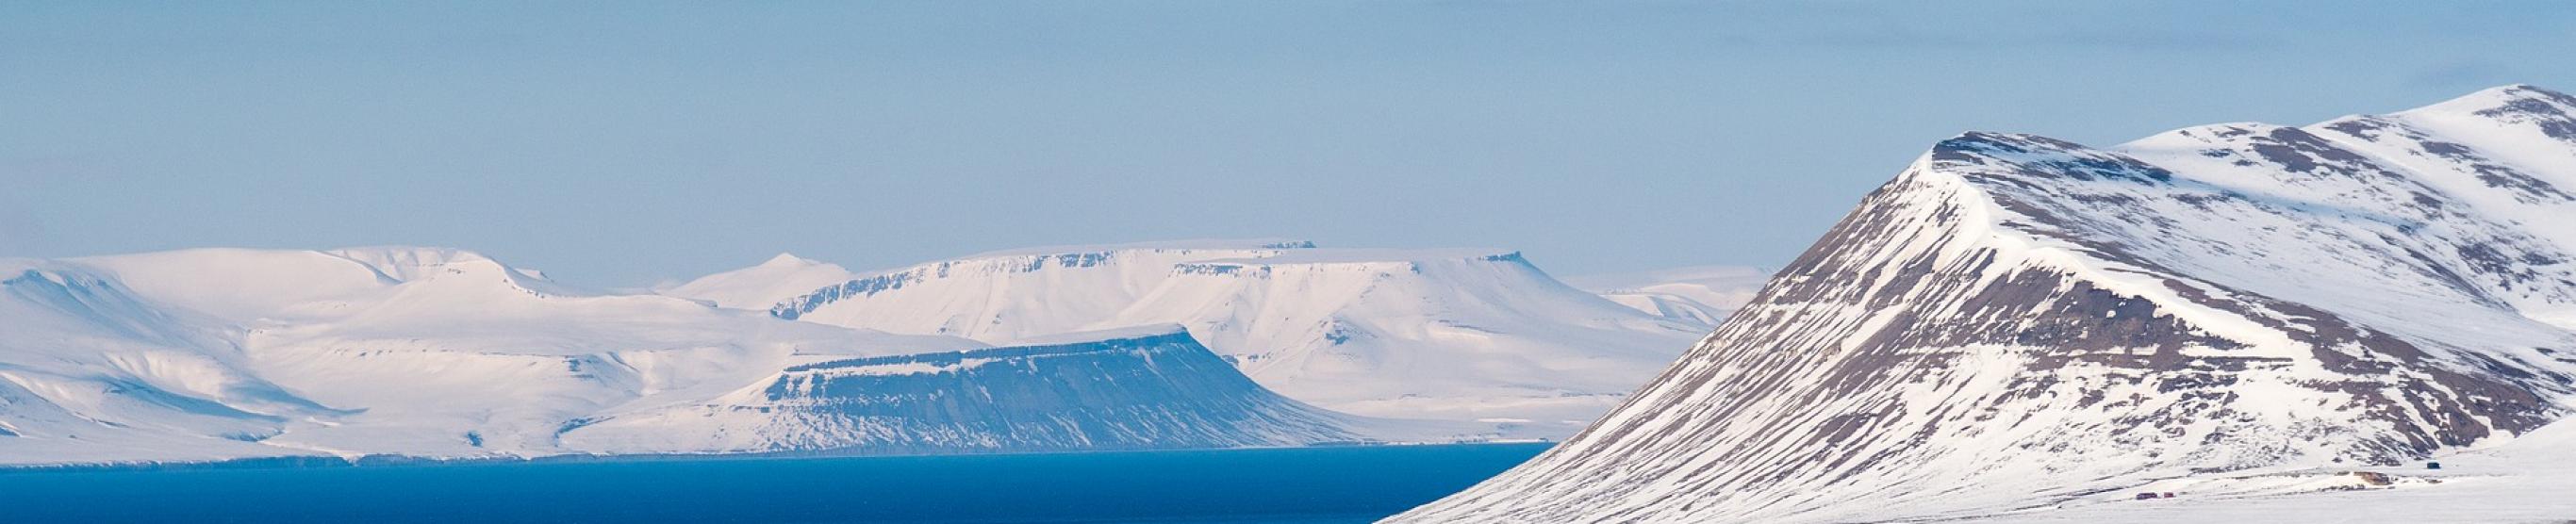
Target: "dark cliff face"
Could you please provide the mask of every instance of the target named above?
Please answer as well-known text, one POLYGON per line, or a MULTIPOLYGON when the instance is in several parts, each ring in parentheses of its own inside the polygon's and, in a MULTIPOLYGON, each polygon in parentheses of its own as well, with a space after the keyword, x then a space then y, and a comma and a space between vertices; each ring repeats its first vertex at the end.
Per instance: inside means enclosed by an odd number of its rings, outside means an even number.
POLYGON ((1233 447, 1357 441, 1363 438, 1346 427, 1347 418, 1281 397, 1256 385, 1183 332, 1071 344, 1015 347, 829 361, 791 367, 767 385, 714 404, 581 424, 567 434, 593 430, 667 432, 725 444, 709 451, 824 452, 860 454, 1233 447))
POLYGON ((1331 416, 1264 390, 1186 335, 1177 334, 1066 345, 984 349, 953 354, 911 355, 879 361, 825 363, 792 370, 764 392, 772 403, 799 406, 800 416, 828 420, 830 425, 911 427, 885 446, 933 448, 957 445, 937 435, 976 435, 1012 449, 1117 449, 1171 447, 1224 447, 1357 440, 1331 416), (944 371, 923 373, 884 371, 922 365, 944 371))
MULTIPOLYGON (((2198 127, 2106 151, 2027 135, 1973 133, 1939 144, 1911 169, 1871 195, 1703 343, 1612 415, 1537 461, 1459 495, 1400 517, 1397 521, 1714 521, 1821 522, 1971 515, 2038 505, 2160 478, 2275 465, 2393 463, 2534 428, 2562 417, 2575 365, 2541 350, 2576 339, 2546 315, 2576 303, 2575 270, 2550 225, 2509 218, 2576 211, 2528 196, 2555 192, 2576 173, 2542 173, 2493 161, 2511 141, 2482 136, 2444 137, 2391 116, 2370 127, 2331 124, 2309 129, 2253 125, 2198 127)), ((2497 103, 2519 115, 2550 114, 2525 97, 2497 103)), ((2531 116, 2506 132, 2544 135, 2549 119, 2531 116)), ((2538 152, 2576 160, 2576 147, 2538 152)))
POLYGON ((781 319, 794 320, 817 309, 845 299, 862 298, 893 291, 931 279, 946 278, 959 271, 992 271, 1022 273, 1044 271, 1050 267, 1079 269, 1097 267, 1112 261, 1118 254, 1113 251, 1011 256, 987 259, 947 261, 910 268, 896 272, 865 277, 826 287, 787 300, 770 308, 771 315, 781 319))

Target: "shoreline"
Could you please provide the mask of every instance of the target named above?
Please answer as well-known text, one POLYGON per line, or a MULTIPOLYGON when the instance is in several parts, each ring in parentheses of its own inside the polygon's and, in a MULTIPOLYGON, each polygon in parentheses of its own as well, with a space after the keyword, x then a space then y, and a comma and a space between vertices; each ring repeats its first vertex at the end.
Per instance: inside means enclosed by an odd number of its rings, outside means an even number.
POLYGON ((1242 452, 1429 447, 1533 446, 1552 447, 1562 441, 1550 440, 1504 440, 1500 441, 1319 443, 1299 446, 1203 447, 957 452, 875 453, 844 450, 724 453, 569 454, 522 457, 498 456, 468 457, 430 457, 406 455, 365 455, 354 458, 323 455, 296 455, 209 460, 50 464, 0 464, 0 475, 25 475, 34 474, 272 469, 289 470, 360 468, 619 463, 623 462, 887 459, 1139 454, 1175 452, 1242 452))

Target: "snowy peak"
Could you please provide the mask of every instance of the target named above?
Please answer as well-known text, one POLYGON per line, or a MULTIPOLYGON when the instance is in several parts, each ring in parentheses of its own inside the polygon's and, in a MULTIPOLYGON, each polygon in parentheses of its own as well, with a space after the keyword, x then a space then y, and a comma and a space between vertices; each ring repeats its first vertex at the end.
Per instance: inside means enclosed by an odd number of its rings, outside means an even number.
POLYGON ((2576 346, 2576 236, 2569 199, 2541 198, 2576 180, 2576 148, 2550 131, 2564 96, 2512 86, 2421 110, 2299 127, 2229 123, 2174 131, 2107 149, 2029 135, 1973 132, 1942 142, 1860 205, 1664 376, 1582 435, 1521 468, 1398 521, 1588 520, 1823 522, 1956 518, 2081 501, 2091 494, 2212 472, 2400 462, 2509 439, 2567 415, 2576 363, 2560 348, 2576 346))
POLYGON ((2398 113, 2402 116, 2432 114, 2463 114, 2489 118, 2511 123, 2532 123, 2537 125, 2553 138, 2569 138, 2569 133, 2547 133, 2553 125, 2562 125, 2569 120, 2571 112, 2576 112, 2576 97, 2528 84, 2515 84, 2491 88, 2433 105, 2398 113))
POLYGON ((765 310, 784 301, 823 287, 853 279, 855 275, 841 266, 802 258, 786 253, 782 253, 762 263, 751 267, 709 275, 675 286, 658 290, 661 294, 710 302, 721 307, 744 309, 765 310))
MULTIPOLYGON (((2545 382, 2501 386, 2491 364, 2453 366, 2439 356, 2460 337, 2449 328, 2408 318, 2429 296, 2457 309, 2524 323, 2576 302, 2576 286, 2565 279, 2569 245, 2547 237, 2555 224, 2504 218, 2550 214, 2525 201, 2503 202, 2496 191, 2554 190, 2546 180, 2565 176, 2564 162, 2517 167, 2482 161, 2481 149, 2531 151, 2510 146, 2537 128, 2453 135, 2407 127, 2403 117, 2357 117, 2302 128, 2257 124, 2229 124, 2180 130, 2108 150, 2023 135, 1971 134, 1936 147, 1922 171, 1958 177, 1974 189, 1964 198, 1993 207, 1982 224, 2002 251, 2038 247, 2031 254, 2075 253, 2046 262, 2071 274, 2171 308, 2203 309, 2201 330, 2251 322, 2286 331, 2291 338, 2316 348, 2318 364, 2332 371, 2367 375, 2367 368, 2346 366, 2350 358, 2392 358, 2419 365, 2457 391, 2505 388, 2523 393, 2479 393, 2489 402, 2447 416, 2478 417, 2507 432, 2527 430, 2552 408, 2532 397, 2533 390, 2565 389, 2545 382), (2142 286, 2118 287, 2122 273, 2161 275, 2173 296, 2142 286)), ((2414 425, 2403 455, 2460 445, 2490 433, 2486 426, 2414 425)), ((2503 88, 2453 102, 2523 107, 2545 100, 2544 109, 2516 109, 2514 114, 2552 111, 2561 95, 2529 88, 2503 88)), ((2565 335, 2542 330, 2526 341, 2546 344, 2565 335)), ((2556 373, 2542 366, 2506 365, 2524 373, 2556 373)), ((2457 348, 2478 359, 2475 354, 2506 348, 2457 348)))
POLYGON ((2082 145, 2037 135, 1982 132, 1971 132, 1937 143, 1926 155, 1932 162, 1921 170, 1930 173, 1952 173, 1956 169, 1995 165, 2017 165, 2025 167, 2011 172, 2046 178, 2070 178, 2081 182, 2102 179, 2143 183, 2170 181, 2172 174, 2160 168, 2118 155, 2093 150, 2082 145))
POLYGON ((825 265, 825 263, 800 257, 791 253, 783 252, 755 267, 772 268, 787 268, 825 265))

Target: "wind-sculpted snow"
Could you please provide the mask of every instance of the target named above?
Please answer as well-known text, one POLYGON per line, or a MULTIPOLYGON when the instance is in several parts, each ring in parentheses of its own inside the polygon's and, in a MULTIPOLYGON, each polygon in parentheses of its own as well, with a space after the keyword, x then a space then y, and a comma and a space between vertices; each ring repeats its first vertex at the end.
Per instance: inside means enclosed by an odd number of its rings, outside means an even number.
POLYGON ((2576 367, 2576 219, 2575 100, 2529 86, 2513 86, 2394 115, 2344 118, 2304 128, 2240 124, 2194 127, 2103 150, 2029 135, 1972 133, 1941 143, 1862 204, 1673 368, 1583 434, 1512 472, 1393 520, 1408 522, 1841 522, 1965 517, 2104 500, 2098 493, 2223 472, 2395 464, 2510 439, 2564 417, 2576 367))
POLYGON ((0 260, 0 269, 14 274, 0 281, 0 426, 10 438, 0 439, 0 462, 20 461, 32 456, 65 461, 184 457, 232 457, 276 453, 246 442, 279 435, 293 418, 346 414, 301 398, 251 372, 243 354, 225 340, 225 331, 206 316, 160 306, 93 268, 59 262, 0 260))
POLYGON ((858 278, 781 303, 770 311, 782 318, 903 333, 954 335, 1000 345, 1051 333, 1162 323, 1179 323, 1254 380, 1289 397, 1338 411, 1371 416, 1481 422, 1505 436, 1562 437, 1616 403, 1701 333, 1696 324, 1649 316, 1555 281, 1513 251, 1324 249, 1303 242, 1191 242, 1143 245, 1025 250, 926 264, 858 278))
POLYGON ((1159 334, 1078 343, 832 360, 793 366, 761 384, 708 402, 578 422, 562 436, 568 446, 595 451, 774 452, 817 451, 895 453, 1266 446, 1360 441, 1366 438, 1347 427, 1344 416, 1303 405, 1258 387, 1174 326, 1159 334))
POLYGON ((527 457, 573 453, 678 453, 774 451, 869 453, 1309 444, 1375 438, 1438 438, 1467 431, 1337 415, 1279 399, 1170 329, 1136 341, 1099 343, 1125 349, 1061 355, 1009 354, 954 336, 901 335, 793 321, 669 296, 596 293, 556 284, 540 274, 467 252, 424 248, 371 248, 333 251, 195 250, 62 260, 0 261, 0 464, 63 464, 209 460, 277 456, 527 457), (1007 360, 1019 365, 961 370, 935 382, 859 375, 818 363, 887 358, 924 365, 950 358, 1007 360), (620 416, 720 405, 815 406, 779 412, 738 433, 713 421, 620 416), (797 382, 815 397, 739 398, 782 382, 797 382), (951 405, 952 398, 996 394, 978 407, 951 405), (872 411, 870 401, 901 405, 872 411), (630 436, 606 440, 611 427, 630 436))

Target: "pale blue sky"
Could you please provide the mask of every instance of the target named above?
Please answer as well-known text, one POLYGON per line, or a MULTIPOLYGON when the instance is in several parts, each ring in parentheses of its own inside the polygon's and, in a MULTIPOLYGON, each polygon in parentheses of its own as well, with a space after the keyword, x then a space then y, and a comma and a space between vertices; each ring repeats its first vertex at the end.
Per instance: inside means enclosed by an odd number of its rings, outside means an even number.
POLYGON ((2564 2, 2214 3, 1603 3, 1444 2, 795 3, 0 3, 0 256, 65 256, 204 246, 303 247, 416 243, 474 249, 581 284, 625 287, 745 265, 784 250, 864 269, 1016 246, 1218 237, 1299 237, 1339 246, 1485 246, 1518 248, 1560 275, 1700 264, 1781 264, 1932 142, 1968 129, 2031 132, 2104 145, 2178 126, 2225 121, 2311 122, 2347 113, 2393 111, 2512 81, 2576 90, 2576 9, 2564 2))

